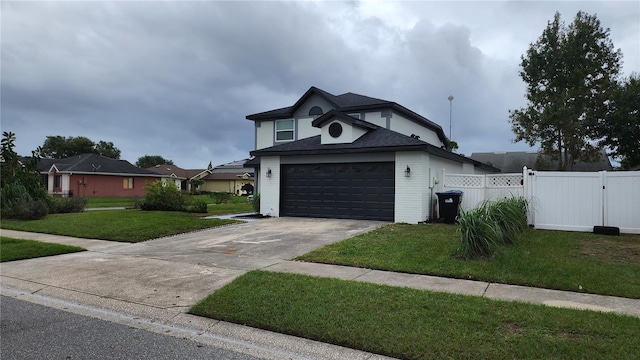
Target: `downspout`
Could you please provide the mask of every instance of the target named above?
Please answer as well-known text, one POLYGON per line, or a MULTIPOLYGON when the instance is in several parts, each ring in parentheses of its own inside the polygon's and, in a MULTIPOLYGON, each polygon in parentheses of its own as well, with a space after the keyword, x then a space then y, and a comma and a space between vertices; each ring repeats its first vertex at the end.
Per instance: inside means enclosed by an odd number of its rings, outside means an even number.
POLYGON ((433 180, 431 177, 431 168, 429 167, 428 171, 429 187, 430 191, 429 204, 429 208, 428 215, 429 213, 428 221, 431 221, 433 218, 433 213, 432 215, 433 209, 433 180))

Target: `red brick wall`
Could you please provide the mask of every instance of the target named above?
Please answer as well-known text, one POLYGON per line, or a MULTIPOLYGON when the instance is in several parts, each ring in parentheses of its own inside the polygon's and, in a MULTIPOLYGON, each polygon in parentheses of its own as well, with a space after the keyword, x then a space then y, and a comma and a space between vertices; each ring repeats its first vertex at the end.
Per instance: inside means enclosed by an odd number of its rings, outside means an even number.
POLYGON ((70 191, 74 196, 87 197, 103 197, 107 196, 126 197, 141 197, 145 195, 144 185, 148 182, 152 182, 161 179, 152 177, 133 177, 133 189, 125 189, 122 181, 128 177, 122 176, 90 175, 79 175, 71 175, 70 180, 70 191))

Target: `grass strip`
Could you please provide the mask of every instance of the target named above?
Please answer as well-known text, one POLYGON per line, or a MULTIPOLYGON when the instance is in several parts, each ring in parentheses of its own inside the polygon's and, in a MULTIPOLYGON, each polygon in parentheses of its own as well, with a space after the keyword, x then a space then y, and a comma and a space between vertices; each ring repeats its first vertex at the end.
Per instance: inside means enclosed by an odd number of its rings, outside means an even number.
POLYGON ((138 242, 156 238, 225 225, 238 222, 234 220, 212 219, 203 219, 200 214, 192 214, 181 212, 171 212, 128 210, 110 210, 108 211, 91 211, 79 213, 61 214, 53 214, 39 220, 28 221, 10 220, 3 220, 0 226, 5 229, 17 230, 71 236, 75 237, 128 242, 138 242))
POLYGON ((640 235, 626 235, 615 237, 586 233, 536 230, 525 231, 514 245, 500 248, 490 260, 464 260, 459 254, 459 241, 455 226, 440 224, 394 224, 315 250, 296 259, 305 261, 352 266, 391 271, 470 279, 493 282, 515 284, 571 291, 636 298, 640 298, 640 235))
POLYGON ((132 207, 138 202, 143 198, 129 197, 85 197, 88 201, 86 208, 93 208, 116 207, 132 207))
POLYGON ((80 247, 59 244, 42 242, 31 240, 18 239, 6 237, 0 237, 0 262, 4 262, 42 257, 77 252, 84 251, 86 250, 80 247))
POLYGON ((464 359, 478 358, 491 359, 565 359, 569 358, 596 359, 628 358, 640 348, 640 339, 637 335, 640 319, 612 314, 556 308, 522 303, 491 300, 485 298, 425 291, 293 274, 251 271, 193 306, 189 313, 236 323, 404 359, 422 359, 441 358, 464 359))

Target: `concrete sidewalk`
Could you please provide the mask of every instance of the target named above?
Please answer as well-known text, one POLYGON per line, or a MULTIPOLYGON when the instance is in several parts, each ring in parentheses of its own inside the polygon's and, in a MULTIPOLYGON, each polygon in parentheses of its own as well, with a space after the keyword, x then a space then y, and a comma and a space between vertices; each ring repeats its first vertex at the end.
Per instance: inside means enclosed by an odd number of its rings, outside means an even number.
POLYGON ((385 224, 381 222, 347 221, 324 219, 275 218, 174 236, 135 244, 2 230, 2 236, 81 246, 89 251, 6 263, 1 266, 0 288, 1 294, 145 329, 174 335, 271 359, 383 359, 377 355, 185 314, 190 307, 210 293, 250 270, 256 269, 309 275, 485 297, 492 299, 527 302, 552 306, 603 311, 640 317, 640 300, 475 281, 301 262, 287 260, 321 246, 374 229, 385 224))

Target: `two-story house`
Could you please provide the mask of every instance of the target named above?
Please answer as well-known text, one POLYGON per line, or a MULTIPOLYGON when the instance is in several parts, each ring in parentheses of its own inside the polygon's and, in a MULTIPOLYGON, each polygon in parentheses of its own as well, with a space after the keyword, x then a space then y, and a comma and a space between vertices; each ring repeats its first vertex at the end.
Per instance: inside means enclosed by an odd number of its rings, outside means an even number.
POLYGON ((432 216, 435 181, 442 168, 451 173, 483 174, 500 171, 493 167, 451 152, 448 148, 448 141, 441 126, 394 102, 348 93, 336 96, 312 86, 294 105, 287 107, 246 116, 255 123, 255 150, 250 153, 256 157, 256 193, 260 194, 260 210, 263 215, 363 219, 369 219, 413 223, 421 222, 432 216))

